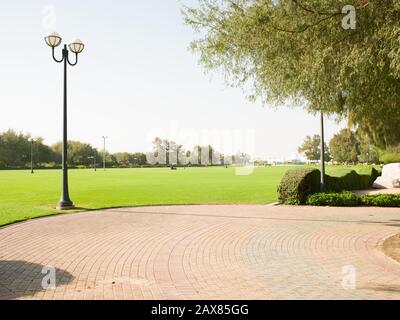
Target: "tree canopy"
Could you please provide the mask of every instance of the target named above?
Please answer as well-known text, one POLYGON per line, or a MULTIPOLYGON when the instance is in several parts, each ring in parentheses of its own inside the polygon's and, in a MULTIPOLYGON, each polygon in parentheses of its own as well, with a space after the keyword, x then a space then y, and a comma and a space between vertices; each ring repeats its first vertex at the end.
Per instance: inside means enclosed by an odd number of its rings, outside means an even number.
POLYGON ((54 161, 55 155, 49 146, 45 145, 42 138, 32 138, 29 134, 18 133, 10 129, 0 134, 0 168, 9 167, 17 167, 25 165, 31 161, 31 150, 33 157, 33 163, 45 163, 54 161))
POLYGON ((360 154, 360 143, 357 139, 355 133, 348 129, 342 129, 339 133, 334 135, 329 144, 332 157, 333 160, 340 163, 358 163, 358 157, 360 154))
POLYGON ((230 84, 252 89, 250 96, 275 105, 289 103, 306 107, 310 112, 321 111, 343 117, 348 117, 351 124, 358 127, 373 143, 382 148, 400 144, 400 128, 397 124, 400 120, 400 25, 400 1, 396 0, 199 0, 198 7, 183 7, 185 22, 199 32, 199 38, 192 43, 192 49, 200 54, 200 62, 208 69, 218 69, 223 71, 230 84), (343 29, 342 21, 347 18, 348 11, 342 9, 351 4, 355 8, 356 18, 355 29, 343 29))
MULTIPOLYGON (((304 155, 308 160, 313 161, 317 161, 321 159, 321 137, 318 135, 314 135, 313 137, 307 136, 304 141, 302 145, 297 149, 299 153, 304 155)), ((324 153, 326 161, 330 161, 331 158, 328 146, 327 146, 325 142, 325 153, 324 153)))
MULTIPOLYGON (((98 153, 98 151, 89 144, 76 141, 68 141, 68 162, 73 165, 90 164, 94 161, 90 159, 90 157, 96 157, 96 162, 100 161, 100 156, 98 153)), ((57 162, 61 162, 62 144, 60 141, 52 146, 52 148, 57 155, 57 162)))

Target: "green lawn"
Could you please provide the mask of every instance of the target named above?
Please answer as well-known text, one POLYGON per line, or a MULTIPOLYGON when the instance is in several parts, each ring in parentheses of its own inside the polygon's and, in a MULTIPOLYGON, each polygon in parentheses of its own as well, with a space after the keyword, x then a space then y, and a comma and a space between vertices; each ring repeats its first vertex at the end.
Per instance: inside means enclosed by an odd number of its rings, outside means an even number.
MULTIPOLYGON (((110 169, 105 172, 101 170, 95 172, 91 170, 70 170, 70 196, 80 211, 84 210, 128 206, 172 204, 265 204, 275 202, 277 198, 276 189, 284 173, 292 167, 286 166, 255 168, 254 173, 248 176, 236 176, 234 168, 191 168, 174 171, 167 169, 110 169)), ((0 226, 11 223, 36 217, 59 213, 54 208, 59 199, 61 190, 61 170, 41 170, 32 175, 27 171, 0 171, 0 226)), ((349 167, 327 167, 328 174, 341 175, 349 171, 349 167)), ((368 167, 358 167, 357 172, 368 172, 368 167)))

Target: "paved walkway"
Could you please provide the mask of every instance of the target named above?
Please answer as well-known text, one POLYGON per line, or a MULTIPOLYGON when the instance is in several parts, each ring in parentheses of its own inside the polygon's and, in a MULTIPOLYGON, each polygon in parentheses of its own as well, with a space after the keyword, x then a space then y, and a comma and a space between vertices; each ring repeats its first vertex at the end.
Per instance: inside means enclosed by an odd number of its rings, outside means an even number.
POLYGON ((328 208, 249 206, 171 206, 159 207, 117 209, 58 216, 34 220, 0 229, 0 299, 236 299, 377 299, 381 298, 400 299, 400 264, 385 256, 379 248, 385 238, 400 232, 400 209, 362 208, 328 208), (43 266, 56 267, 56 289, 42 289, 43 266))

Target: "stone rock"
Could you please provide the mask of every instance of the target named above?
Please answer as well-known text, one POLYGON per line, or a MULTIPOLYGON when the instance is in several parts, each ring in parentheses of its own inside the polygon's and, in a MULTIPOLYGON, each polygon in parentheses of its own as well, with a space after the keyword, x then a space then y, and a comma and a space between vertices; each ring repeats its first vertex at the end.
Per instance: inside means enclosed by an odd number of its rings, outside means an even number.
POLYGON ((382 172, 382 176, 380 177, 374 182, 373 187, 379 189, 383 189, 400 188, 400 163, 392 163, 394 164, 385 165, 383 168, 382 172))

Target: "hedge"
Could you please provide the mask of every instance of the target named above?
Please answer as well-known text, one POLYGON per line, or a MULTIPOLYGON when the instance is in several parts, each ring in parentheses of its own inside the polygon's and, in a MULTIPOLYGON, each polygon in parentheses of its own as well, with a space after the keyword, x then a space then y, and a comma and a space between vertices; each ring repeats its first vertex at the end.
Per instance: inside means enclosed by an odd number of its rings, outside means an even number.
POLYGON ((326 176, 326 192, 336 192, 356 190, 363 190, 371 188, 374 182, 381 174, 373 167, 369 175, 360 175, 355 171, 353 170, 349 173, 341 177, 336 177, 326 176))
POLYGON ((392 163, 396 163, 400 162, 400 153, 396 152, 386 152, 382 154, 379 159, 380 161, 386 164, 392 163))
MULTIPOLYGON (((292 205, 298 205, 305 204, 309 195, 320 192, 320 180, 321 174, 319 170, 306 168, 287 170, 278 188, 278 198, 280 203, 292 205)), ((326 175, 326 192, 336 192, 367 189, 371 188, 374 182, 380 174, 374 167, 369 175, 360 175, 354 170, 342 177, 333 177, 326 175)))
POLYGON ((293 205, 297 205, 304 204, 309 194, 315 193, 320 190, 320 171, 316 169, 300 168, 302 169, 295 169, 287 171, 283 177, 281 182, 278 188, 278 200, 282 203, 293 205))
POLYGON ((318 193, 309 195, 307 199, 306 204, 314 206, 368 206, 391 207, 400 207, 400 194, 385 194, 371 195, 357 196, 350 192, 344 192, 340 193, 318 193))
POLYGON ((381 194, 379 195, 366 195, 361 197, 362 201, 362 205, 367 206, 391 207, 400 207, 400 194, 381 194))

